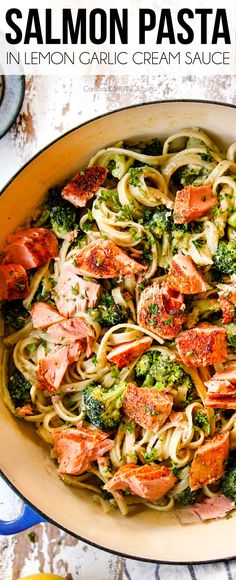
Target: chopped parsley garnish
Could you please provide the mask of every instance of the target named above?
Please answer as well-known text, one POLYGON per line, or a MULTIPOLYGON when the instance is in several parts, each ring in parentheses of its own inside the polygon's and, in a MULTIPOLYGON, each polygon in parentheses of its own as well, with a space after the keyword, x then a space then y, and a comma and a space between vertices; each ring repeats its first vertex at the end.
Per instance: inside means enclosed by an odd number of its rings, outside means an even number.
POLYGON ((152 462, 156 461, 157 458, 159 454, 158 453, 157 449, 155 447, 151 447, 149 452, 145 452, 144 454, 144 458, 146 462, 152 462))
POLYGON ((205 245, 205 243, 206 243, 204 239, 200 238, 199 239, 193 240, 192 239, 192 244, 194 245, 196 249, 198 249, 205 245))
POLYGON ((130 169, 129 167, 130 178, 130 182, 134 187, 141 186, 141 183, 139 177, 140 174, 143 173, 143 169, 139 167, 131 167, 130 169))
POLYGON ((94 354, 91 358, 91 360, 94 366, 97 366, 98 364, 98 362, 96 354, 94 354))
POLYGON ((156 304, 150 304, 149 306, 148 304, 148 309, 151 314, 157 314, 159 310, 158 305, 156 304))
POLYGON ((120 372, 118 367, 116 366, 115 366, 112 373, 112 378, 116 378, 118 379, 120 375, 120 372))

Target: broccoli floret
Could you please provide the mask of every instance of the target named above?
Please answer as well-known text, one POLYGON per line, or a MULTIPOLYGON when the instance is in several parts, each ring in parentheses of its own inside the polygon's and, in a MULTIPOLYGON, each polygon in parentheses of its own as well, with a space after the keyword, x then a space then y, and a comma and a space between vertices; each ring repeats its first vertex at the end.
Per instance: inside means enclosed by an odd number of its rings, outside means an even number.
POLYGON ((121 307, 121 306, 114 303, 114 305, 109 305, 111 306, 107 307, 104 305, 99 305, 97 309, 98 311, 98 316, 97 320, 100 324, 103 327, 108 328, 115 325, 123 323, 127 320, 128 316, 126 316, 126 310, 121 307))
POLYGON ((194 425, 198 427, 204 431, 209 434, 210 430, 210 424, 207 415, 205 414, 200 410, 195 414, 193 422, 194 424, 194 425))
POLYGON ((51 225, 53 231, 57 236, 61 238, 65 238, 68 232, 72 231, 78 228, 78 224, 77 213, 76 208, 70 203, 63 199, 59 190, 55 189, 49 191, 49 195, 47 201, 47 207, 49 214, 51 225))
POLYGON ((236 325, 235 323, 231 323, 226 325, 225 324, 225 328, 227 333, 227 341, 230 346, 236 347, 236 325))
POLYGON ((220 241, 218 245, 217 252, 214 258, 214 263, 216 268, 223 274, 231 274, 236 273, 236 241, 232 240, 228 242, 224 241, 220 241))
POLYGON ((102 296, 98 302, 96 309, 90 309, 89 312, 92 318, 98 322, 103 327, 108 328, 121 323, 126 322, 130 315, 130 312, 128 308, 121 307, 120 305, 116 304, 111 294, 106 290, 104 290, 102 296))
POLYGON ((179 502, 184 505, 190 505, 195 503, 195 501, 196 503, 201 492, 201 490, 191 491, 189 486, 184 491, 175 496, 175 499, 179 502))
POLYGON ((30 390, 32 386, 31 384, 24 376, 19 370, 15 370, 10 377, 8 384, 8 390, 12 400, 14 403, 15 407, 22 407, 31 400, 30 395, 30 390))
MULTIPOLYGON (((135 146, 128 146, 130 149, 142 154, 150 156, 157 156, 162 155, 162 147, 161 143, 158 138, 154 138, 149 141, 145 143, 146 142, 141 142, 139 143, 135 146)), ((141 167, 145 165, 149 165, 149 164, 145 162, 146 163, 140 162, 142 161, 135 160, 134 165, 135 169, 137 167, 141 167)))
MULTIPOLYGON (((145 228, 152 232, 154 236, 158 238, 162 237, 164 233, 171 233, 174 241, 176 240, 176 242, 178 249, 184 234, 193 234, 202 233, 203 227, 201 223, 196 222, 192 222, 185 224, 175 224, 174 222, 173 211, 169 210, 163 205, 159 205, 154 209, 146 209, 142 218, 139 219, 139 223, 143 224, 145 228)), ((187 245, 189 245, 189 239, 188 238, 187 245)))
POLYGON ((91 385, 85 388, 84 393, 84 402, 87 415, 90 420, 96 427, 105 431, 112 430, 119 423, 121 416, 121 412, 120 410, 127 386, 126 382, 120 382, 120 383, 108 389, 103 388, 101 385, 91 385))
POLYGON ((145 377, 150 369, 152 357, 149 355, 151 355, 151 351, 150 353, 146 353, 140 358, 135 367, 136 376, 139 377, 145 377))
POLYGON ((173 220, 172 211, 168 210, 164 205, 160 205, 154 211, 149 209, 145 210, 144 215, 141 221, 143 222, 144 227, 150 231, 158 238, 162 237, 165 232, 170 232, 173 224, 173 220))
POLYGON ((146 143, 143 149, 142 153, 146 155, 155 156, 161 155, 162 153, 162 147, 161 143, 158 138, 153 138, 153 139, 146 143))
POLYGON ((107 165, 108 170, 114 178, 121 179, 128 170, 131 165, 132 165, 133 161, 133 160, 126 156, 122 154, 119 154, 113 153, 109 158, 107 165))
POLYGON ((142 387, 152 387, 162 391, 168 386, 171 388, 178 388, 178 386, 188 387, 187 388, 190 394, 194 387, 191 377, 182 368, 179 364, 164 356, 157 351, 149 351, 140 358, 135 367, 135 371, 138 382, 142 387))
POLYGON ((231 499, 235 502, 236 502, 236 459, 235 455, 231 456, 228 463, 227 470, 224 475, 221 481, 221 490, 223 494, 231 499))
POLYGON ((2 307, 2 311, 6 325, 13 330, 19 330, 24 327, 27 322, 29 318, 29 313, 24 307, 21 300, 14 300, 16 301, 7 302, 3 303, 2 307))
POLYGON ((193 185, 196 186, 201 185, 205 181, 208 176, 210 172, 203 167, 199 167, 183 166, 176 171, 174 175, 174 182, 177 187, 181 187, 189 185, 193 185))
POLYGON ((191 137, 193 136, 189 137, 187 141, 186 146, 187 149, 192 148, 198 148, 203 146, 204 144, 202 140, 196 137, 191 137))

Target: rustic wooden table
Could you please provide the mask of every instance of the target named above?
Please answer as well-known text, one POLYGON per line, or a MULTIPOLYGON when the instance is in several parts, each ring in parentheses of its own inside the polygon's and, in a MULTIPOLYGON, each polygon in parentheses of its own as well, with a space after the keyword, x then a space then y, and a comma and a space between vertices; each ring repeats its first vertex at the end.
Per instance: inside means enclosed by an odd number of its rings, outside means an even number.
MULTIPOLYGON (((236 77, 231 76, 200 78, 193 77, 175 78, 161 75, 154 77, 147 76, 139 77, 85 77, 81 79, 72 79, 65 77, 27 77, 25 98, 22 109, 15 124, 0 142, 0 187, 4 184, 28 159, 50 141, 74 126, 103 113, 127 105, 155 100, 182 98, 207 99, 236 104, 236 77)), ((178 566, 156 565, 124 559, 93 548, 48 524, 42 524, 34 527, 35 543, 31 542, 27 532, 6 538, 0 538, 0 580, 16 580, 29 574, 40 572, 53 572, 74 580, 120 580, 127 578, 129 580, 159 580, 173 578, 183 580, 201 578, 219 580, 236 579, 236 562, 211 565, 182 567, 178 566)), ((0 479, 0 518, 11 519, 20 511, 21 502, 0 479)))

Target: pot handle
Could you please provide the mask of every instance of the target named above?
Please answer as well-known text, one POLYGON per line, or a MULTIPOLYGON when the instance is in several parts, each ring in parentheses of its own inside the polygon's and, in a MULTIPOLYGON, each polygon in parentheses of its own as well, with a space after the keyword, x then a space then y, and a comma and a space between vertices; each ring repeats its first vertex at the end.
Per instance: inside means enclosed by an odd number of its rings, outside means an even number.
POLYGON ((23 504, 23 511, 16 519, 9 521, 0 520, 0 535, 10 535, 18 533, 27 529, 41 522, 45 522, 46 521, 41 515, 34 511, 31 507, 26 504, 23 504))

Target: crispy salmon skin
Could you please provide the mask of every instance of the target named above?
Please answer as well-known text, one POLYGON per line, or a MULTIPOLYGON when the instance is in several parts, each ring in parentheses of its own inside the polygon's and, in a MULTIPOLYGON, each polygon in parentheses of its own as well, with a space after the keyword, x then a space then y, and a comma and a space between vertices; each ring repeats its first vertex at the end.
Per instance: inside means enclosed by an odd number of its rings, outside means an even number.
POLYGON ((101 238, 86 246, 79 251, 74 260, 75 272, 80 275, 91 276, 95 278, 110 278, 122 276, 130 276, 134 274, 138 274, 143 271, 145 267, 129 257, 127 253, 121 249, 114 243, 101 238))
POLYGON ((83 172, 76 174, 71 181, 66 184, 61 193, 62 197, 77 207, 84 207, 89 200, 93 197, 99 188, 103 183, 107 175, 107 169, 103 167, 99 167, 95 166, 87 169, 83 172))
POLYGON ((28 281, 27 275, 24 267, 19 264, 10 263, 5 265, 0 265, 0 300, 6 300, 10 301, 18 299, 23 299, 27 297, 29 292, 28 281))
POLYGON ((185 307, 183 294, 179 293, 172 289, 166 284, 160 284, 154 283, 146 288, 141 294, 137 309, 137 316, 139 325, 145 328, 164 339, 174 339, 181 331, 185 318, 184 313, 185 307))
POLYGON ((203 323, 192 329, 180 333, 176 340, 176 345, 179 356, 186 366, 191 367, 202 367, 214 364, 214 363, 223 362, 227 359, 227 349, 226 330, 220 327, 204 323, 203 323))
POLYGON ((133 383, 129 383, 127 388, 122 407, 124 414, 128 416, 131 419, 135 420, 138 425, 150 431, 158 431, 170 414, 173 404, 173 397, 167 393, 162 393, 154 388, 145 388, 138 387, 133 383))

